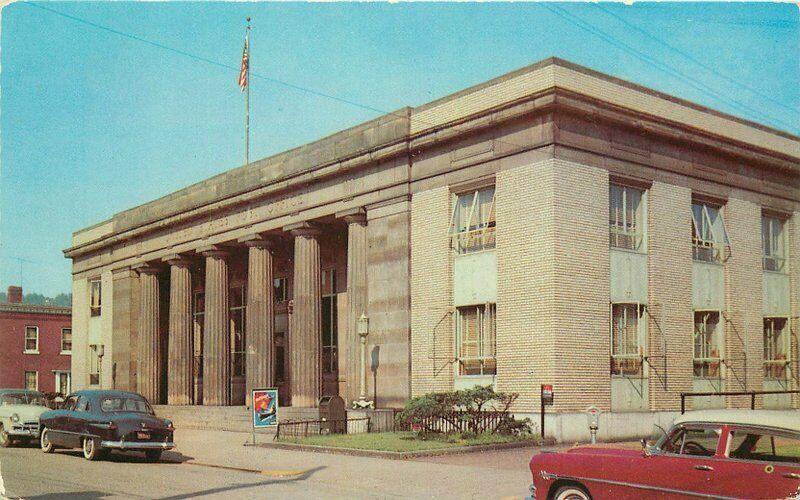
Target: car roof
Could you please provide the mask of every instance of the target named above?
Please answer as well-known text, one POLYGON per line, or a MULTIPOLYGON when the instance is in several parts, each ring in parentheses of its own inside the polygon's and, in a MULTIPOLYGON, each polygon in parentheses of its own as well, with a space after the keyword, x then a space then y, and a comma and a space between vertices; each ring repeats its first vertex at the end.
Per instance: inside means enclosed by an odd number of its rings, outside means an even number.
POLYGON ((714 423, 766 427, 789 430, 800 433, 800 412, 793 410, 707 410, 691 411, 679 416, 674 420, 674 424, 687 423, 714 423))
POLYGON ((115 390, 104 390, 92 389, 90 390, 82 390, 76 391, 69 395, 74 396, 78 396, 80 395, 90 397, 92 398, 105 396, 110 397, 134 397, 144 399, 144 397, 134 392, 115 390))

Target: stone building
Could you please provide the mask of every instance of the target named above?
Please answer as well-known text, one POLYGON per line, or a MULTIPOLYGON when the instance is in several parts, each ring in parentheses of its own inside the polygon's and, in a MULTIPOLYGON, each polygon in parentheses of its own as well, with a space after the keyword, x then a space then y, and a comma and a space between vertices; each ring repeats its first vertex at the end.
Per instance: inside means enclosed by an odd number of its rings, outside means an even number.
MULTIPOLYGON (((520 414, 538 413, 541 383, 555 386, 550 430, 566 440, 584 435, 584 409, 593 404, 605 412, 601 433, 640 432, 679 407, 679 392, 796 389, 800 303, 800 138, 556 59, 549 59, 416 108, 405 108, 292 150, 234 169, 76 232, 65 255, 73 260, 73 384, 135 389, 152 400, 173 405, 242 405, 251 386, 278 386, 283 406, 312 407, 320 395, 338 393, 349 401, 358 397, 360 360, 355 319, 363 313, 369 318, 367 394, 380 407, 400 407, 410 396, 482 383, 521 394, 513 409, 520 414)), ((749 405, 747 397, 719 396, 690 399, 689 407, 749 405)), ((756 399, 760 407, 797 407, 798 397, 773 394, 756 399)))

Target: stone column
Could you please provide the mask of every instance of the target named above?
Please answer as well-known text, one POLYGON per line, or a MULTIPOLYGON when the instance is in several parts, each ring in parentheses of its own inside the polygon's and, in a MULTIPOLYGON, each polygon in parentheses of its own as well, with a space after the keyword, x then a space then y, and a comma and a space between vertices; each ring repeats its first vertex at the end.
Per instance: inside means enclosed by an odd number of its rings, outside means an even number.
POLYGON ((170 265, 170 295, 168 349, 168 405, 189 405, 193 400, 193 375, 192 370, 193 356, 192 299, 191 274, 191 261, 178 255, 174 255, 162 259, 170 265))
POLYGON ((252 235, 237 240, 248 246, 248 270, 246 316, 246 396, 248 403, 252 389, 270 387, 274 386, 273 371, 273 324, 274 320, 273 299, 273 274, 272 241, 259 235, 252 235))
POLYGON ((364 210, 360 208, 336 215, 342 217, 348 225, 347 283, 348 307, 347 329, 344 341, 347 358, 345 374, 346 388, 344 396, 345 402, 348 406, 359 397, 360 387, 361 353, 362 349, 357 331, 357 320, 363 314, 367 314, 368 305, 367 284, 367 233, 366 218, 364 210))
POLYGON ((159 325, 159 281, 158 276, 159 268, 147 264, 133 267, 139 273, 140 289, 139 335, 137 353, 138 363, 136 388, 138 393, 145 397, 151 404, 161 404, 161 375, 160 370, 162 359, 159 325))
POLYGON ((308 223, 302 222, 283 228, 294 236, 294 288, 293 299, 294 305, 289 336, 289 342, 291 365, 291 378, 292 406, 301 407, 316 407, 322 388, 321 355, 321 284, 319 243, 317 239, 320 230, 308 223))
POLYGON ((208 246, 198 250, 206 259, 205 294, 204 334, 203 343, 203 404, 213 406, 225 406, 230 405, 230 345, 228 289, 228 265, 226 260, 228 253, 216 246, 208 246))

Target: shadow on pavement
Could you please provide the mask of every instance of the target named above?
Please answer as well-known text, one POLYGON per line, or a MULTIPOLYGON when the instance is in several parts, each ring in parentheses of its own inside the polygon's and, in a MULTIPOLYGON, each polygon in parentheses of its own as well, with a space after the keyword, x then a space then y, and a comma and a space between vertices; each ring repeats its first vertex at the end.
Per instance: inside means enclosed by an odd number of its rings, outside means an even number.
POLYGON ((251 483, 244 483, 198 491, 186 494, 165 497, 161 500, 176 500, 231 491, 235 490, 275 484, 297 482, 304 481, 312 476, 315 472, 327 468, 324 466, 320 466, 308 470, 301 474, 290 478, 282 479, 271 479, 266 481, 251 483))
MULTIPOLYGON (((143 452, 135 452, 112 452, 100 460, 101 462, 124 463, 148 463, 143 452)), ((195 457, 184 455, 178 452, 170 451, 165 451, 159 461, 153 463, 153 465, 176 464, 180 464, 191 460, 195 457)), ((84 460, 82 451, 76 449, 72 450, 58 449, 56 452, 61 454, 74 456, 84 460)))
POLYGON ((87 499, 104 498, 109 496, 109 492, 95 491, 81 491, 83 492, 60 493, 54 493, 25 497, 28 500, 57 500, 76 500, 80 499, 83 500, 87 499))

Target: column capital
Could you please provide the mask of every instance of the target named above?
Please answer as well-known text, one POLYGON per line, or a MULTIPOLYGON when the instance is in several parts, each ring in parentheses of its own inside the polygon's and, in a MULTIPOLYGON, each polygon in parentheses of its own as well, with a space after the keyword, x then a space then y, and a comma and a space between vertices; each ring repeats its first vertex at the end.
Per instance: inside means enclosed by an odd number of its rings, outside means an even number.
POLYGON ((136 264, 131 266, 131 270, 136 272, 141 275, 141 274, 145 274, 150 275, 158 274, 162 269, 157 263, 147 262, 136 264))
POLYGON ((275 242, 276 237, 272 236, 266 236, 256 233, 254 234, 248 235, 237 239, 237 242, 243 244, 248 247, 252 247, 270 249, 274 248, 276 241, 275 242))
POLYGON ((354 208, 338 212, 334 215, 338 219, 343 219, 349 224, 357 224, 366 225, 366 210, 362 207, 354 208))
POLYGON ((304 222, 293 223, 283 227, 283 231, 291 233, 294 237, 315 237, 321 235, 321 230, 316 224, 304 221, 304 222))
POLYGON ((206 257, 226 258, 229 254, 228 248, 218 245, 207 245, 196 249, 196 253, 206 257))
POLYGON ((171 266, 185 267, 189 267, 193 264, 193 260, 189 256, 182 254, 175 253, 177 254, 171 254, 164 257, 161 260, 171 266))

